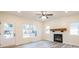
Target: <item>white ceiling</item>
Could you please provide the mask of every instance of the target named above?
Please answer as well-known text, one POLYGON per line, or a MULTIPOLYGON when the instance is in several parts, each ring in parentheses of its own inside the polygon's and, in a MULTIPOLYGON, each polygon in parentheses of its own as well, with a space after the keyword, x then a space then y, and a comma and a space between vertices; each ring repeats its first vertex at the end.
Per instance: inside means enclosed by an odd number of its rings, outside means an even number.
MULTIPOLYGON (((5 12, 16 15, 22 17, 29 19, 36 20, 40 20, 40 15, 35 15, 37 14, 41 14, 41 12, 39 11, 22 11, 19 13, 16 11, 5 11, 5 12)), ((46 12, 51 13, 55 15, 49 17, 48 19, 51 20, 62 17, 72 16, 75 15, 79 15, 79 11, 68 11, 68 13, 66 13, 63 11, 48 11, 46 12)))

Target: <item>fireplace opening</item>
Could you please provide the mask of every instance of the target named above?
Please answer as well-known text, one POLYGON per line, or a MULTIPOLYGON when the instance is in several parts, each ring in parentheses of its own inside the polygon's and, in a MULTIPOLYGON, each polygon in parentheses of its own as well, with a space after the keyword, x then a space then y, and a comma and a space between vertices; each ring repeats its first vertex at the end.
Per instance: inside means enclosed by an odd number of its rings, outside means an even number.
POLYGON ((62 43, 63 42, 63 38, 62 34, 54 34, 54 40, 55 42, 59 42, 62 43))

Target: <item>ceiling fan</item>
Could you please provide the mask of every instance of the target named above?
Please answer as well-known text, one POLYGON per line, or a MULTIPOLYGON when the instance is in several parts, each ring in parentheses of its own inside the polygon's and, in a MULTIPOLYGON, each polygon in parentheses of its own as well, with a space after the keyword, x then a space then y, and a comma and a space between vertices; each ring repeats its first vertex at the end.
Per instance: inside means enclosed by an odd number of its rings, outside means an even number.
POLYGON ((53 14, 49 13, 46 12, 48 11, 41 11, 41 13, 40 14, 36 14, 36 15, 40 15, 40 17, 43 21, 44 20, 48 19, 49 16, 53 16, 53 14))

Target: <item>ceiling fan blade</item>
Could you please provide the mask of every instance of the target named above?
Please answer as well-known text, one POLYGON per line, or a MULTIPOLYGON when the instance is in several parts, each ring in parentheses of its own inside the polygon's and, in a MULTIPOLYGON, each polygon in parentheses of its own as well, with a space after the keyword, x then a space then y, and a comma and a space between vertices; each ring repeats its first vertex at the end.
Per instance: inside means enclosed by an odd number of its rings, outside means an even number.
POLYGON ((53 14, 46 14, 46 16, 53 16, 53 14))
POLYGON ((43 13, 45 12, 42 11, 39 13, 35 15, 45 15, 43 13))

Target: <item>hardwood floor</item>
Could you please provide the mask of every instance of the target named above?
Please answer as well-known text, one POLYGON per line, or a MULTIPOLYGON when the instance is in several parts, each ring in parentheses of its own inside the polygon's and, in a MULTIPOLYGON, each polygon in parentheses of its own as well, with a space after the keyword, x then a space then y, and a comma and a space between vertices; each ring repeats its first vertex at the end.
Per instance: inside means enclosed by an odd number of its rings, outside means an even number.
POLYGON ((14 47, 16 48, 79 48, 79 46, 77 46, 66 44, 56 42, 46 41, 37 41, 39 42, 28 43, 30 44, 26 44, 19 46, 14 47))

